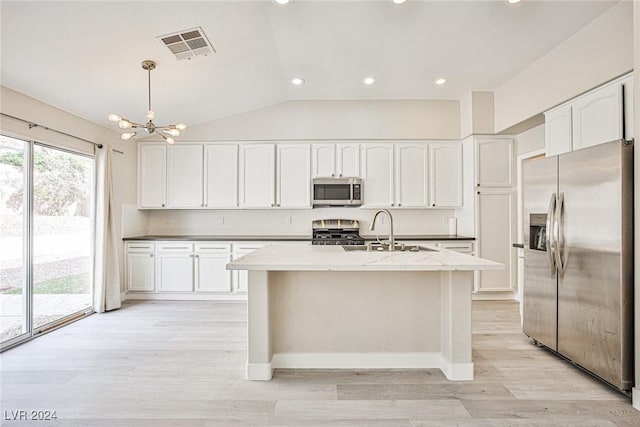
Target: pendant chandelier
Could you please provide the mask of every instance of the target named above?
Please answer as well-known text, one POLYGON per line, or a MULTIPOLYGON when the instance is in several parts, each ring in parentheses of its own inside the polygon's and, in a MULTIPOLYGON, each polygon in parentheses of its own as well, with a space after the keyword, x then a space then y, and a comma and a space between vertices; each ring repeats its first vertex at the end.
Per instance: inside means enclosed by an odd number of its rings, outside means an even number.
MULTIPOLYGON (((180 131, 184 131, 187 127, 185 123, 179 123, 174 125, 160 126, 153 123, 155 115, 151 108, 151 79, 150 75, 152 70, 156 69, 156 63, 151 60, 146 60, 142 62, 142 68, 148 72, 148 110, 146 114, 148 121, 144 124, 137 123, 112 113, 108 114, 108 120, 114 122, 118 123, 119 128, 124 129, 131 129, 142 128, 148 134, 156 133, 164 139, 168 144, 174 144, 175 140, 172 138, 180 135, 180 131)), ((122 140, 128 140, 137 134, 135 131, 126 131, 121 134, 122 140)))

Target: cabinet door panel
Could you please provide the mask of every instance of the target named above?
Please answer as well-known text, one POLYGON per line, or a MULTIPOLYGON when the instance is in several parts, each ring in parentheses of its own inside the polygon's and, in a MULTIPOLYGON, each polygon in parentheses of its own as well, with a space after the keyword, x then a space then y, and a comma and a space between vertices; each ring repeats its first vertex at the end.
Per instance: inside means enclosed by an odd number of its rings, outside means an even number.
POLYGON ((171 208, 191 208, 203 206, 203 148, 202 144, 181 144, 168 146, 167 159, 167 176, 168 206, 171 208))
POLYGON ((278 196, 277 206, 289 208, 307 208, 311 206, 310 162, 310 150, 308 145, 278 145, 277 150, 277 186, 278 196))
POLYGON ((362 150, 363 154, 364 176, 364 183, 363 188, 365 205, 386 207, 394 204, 394 186, 393 144, 382 145, 364 144, 362 150))
POLYGON ((312 161, 313 177, 323 178, 330 177, 334 177, 336 172, 335 157, 336 159, 335 144, 313 144, 312 149, 313 150, 312 161))
POLYGON ((238 145, 209 145, 205 147, 205 207, 218 208, 237 207, 238 203, 238 145))
POLYGON ((478 225, 477 256, 505 264, 505 269, 496 271, 478 271, 477 291, 512 291, 514 287, 514 257, 512 245, 514 229, 513 219, 513 195, 509 193, 487 193, 480 191, 476 199, 478 225))
POLYGON ((138 174, 138 205, 142 208, 160 208, 165 207, 166 201, 166 145, 139 145, 138 174))
POLYGON ((432 144, 431 166, 432 196, 432 205, 436 207, 458 207, 462 206, 462 148, 460 143, 444 143, 442 144, 432 144))
POLYGON ((158 262, 158 291, 176 291, 189 292, 193 291, 194 270, 193 265, 193 256, 190 254, 178 254, 168 253, 166 254, 159 254, 157 258, 158 262))
POLYGON ((545 114, 545 148, 546 156, 551 156, 572 151, 572 118, 571 106, 567 105, 556 109, 545 114))
POLYGON ((127 289, 130 291, 153 291, 155 288, 155 279, 154 268, 155 266, 154 253, 128 253, 127 258, 127 289))
POLYGON ((359 144, 337 144, 336 148, 338 165, 337 166, 337 172, 339 177, 360 177, 360 148, 359 144))
POLYGON ((275 204, 275 144, 247 144, 240 146, 240 205, 243 207, 251 207, 258 208, 273 207, 275 204))
POLYGON ((622 138, 622 84, 614 84, 599 89, 577 100, 572 104, 573 136, 573 150, 579 149, 622 138))
POLYGON ((200 292, 231 292, 231 271, 226 269, 226 265, 231 259, 230 253, 224 254, 198 254, 196 259, 197 267, 197 271, 196 290, 200 292))
POLYGON ((479 140, 477 143, 477 186, 500 187, 511 187, 513 183, 512 171, 513 167, 513 141, 510 139, 497 139, 495 140, 479 140))
POLYGON ((396 144, 396 198, 397 206, 402 207, 427 207, 429 204, 429 187, 428 183, 429 179, 428 166, 428 144, 396 144))

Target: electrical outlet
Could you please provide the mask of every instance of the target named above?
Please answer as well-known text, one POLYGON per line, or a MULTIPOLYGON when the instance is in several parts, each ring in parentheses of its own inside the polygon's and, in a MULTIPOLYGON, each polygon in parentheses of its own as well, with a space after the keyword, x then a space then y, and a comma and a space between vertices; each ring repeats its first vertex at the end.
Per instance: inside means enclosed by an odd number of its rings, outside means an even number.
POLYGON ((166 224, 174 224, 175 222, 175 218, 172 216, 167 216, 166 219, 166 224))
POLYGON ((224 217, 220 216, 221 217, 215 217, 215 221, 214 221, 216 225, 224 225, 224 217))
POLYGON ((381 215, 379 215, 377 220, 381 225, 385 224, 386 221, 385 216, 381 215))
POLYGON ((289 217, 285 217, 285 222, 286 224, 291 225, 292 223, 292 217, 288 216, 289 217))

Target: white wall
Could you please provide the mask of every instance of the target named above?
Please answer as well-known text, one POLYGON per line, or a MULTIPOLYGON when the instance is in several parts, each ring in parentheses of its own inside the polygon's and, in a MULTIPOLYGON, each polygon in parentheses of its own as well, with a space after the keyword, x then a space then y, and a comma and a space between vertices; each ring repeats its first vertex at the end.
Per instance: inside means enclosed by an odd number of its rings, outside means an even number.
MULTIPOLYGON (((135 143, 122 141, 116 132, 100 126, 76 116, 0 85, 0 112, 46 126, 98 143, 110 146, 125 153, 124 155, 113 153, 113 188, 115 220, 116 230, 122 230, 122 205, 136 202, 136 174, 137 152, 135 143)), ((6 135, 38 141, 87 153, 93 153, 94 147, 90 144, 36 127, 30 130, 26 124, 10 119, 0 118, 0 131, 6 135)), ((119 251, 121 275, 123 279, 123 245, 119 245, 119 251)))
MULTIPOLYGON (((184 235, 182 234, 227 236, 242 235, 272 235, 311 236, 311 220, 332 218, 356 219, 361 221, 361 235, 374 235, 377 233, 386 236, 388 232, 388 224, 377 224, 375 233, 369 232, 368 227, 376 209, 346 208, 318 208, 320 209, 290 210, 165 210, 149 211, 149 220, 148 233, 154 235, 184 235)), ((453 210, 411 210, 397 209, 392 211, 394 219, 394 231, 396 235, 435 234, 448 234, 448 218, 453 216, 453 210)))
POLYGON ((439 100, 400 100, 396 101, 376 100, 329 100, 325 101, 290 101, 253 111, 193 126, 186 131, 182 140, 202 141, 217 140, 310 140, 335 139, 458 139, 460 134, 460 114, 458 101, 439 100))
POLYGON ((633 69, 633 41, 632 2, 622 1, 597 18, 516 76, 495 90, 495 131, 501 132, 552 107, 633 69))

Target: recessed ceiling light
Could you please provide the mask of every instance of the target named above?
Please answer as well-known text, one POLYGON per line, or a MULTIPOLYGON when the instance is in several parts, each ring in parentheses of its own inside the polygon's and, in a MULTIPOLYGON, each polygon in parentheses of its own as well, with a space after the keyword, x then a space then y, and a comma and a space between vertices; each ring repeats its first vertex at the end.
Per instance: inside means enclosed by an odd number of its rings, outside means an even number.
POLYGON ((292 79, 291 82, 293 85, 298 85, 298 86, 303 84, 304 82, 305 84, 305 80, 299 77, 296 77, 292 79))
POLYGON ((367 77, 362 81, 367 85, 374 85, 372 84, 376 83, 376 79, 373 77, 367 77))
POLYGON ((393 3, 396 4, 402 4, 406 2, 406 0, 393 0, 393 3))
POLYGON ((434 81, 434 83, 437 85, 442 85, 446 83, 447 81, 447 79, 445 78, 439 78, 434 81))
POLYGON ((290 0, 275 0, 277 4, 283 5, 288 4, 290 0))
POLYGON ((509 3, 512 4, 518 3, 522 0, 508 0, 509 3))

